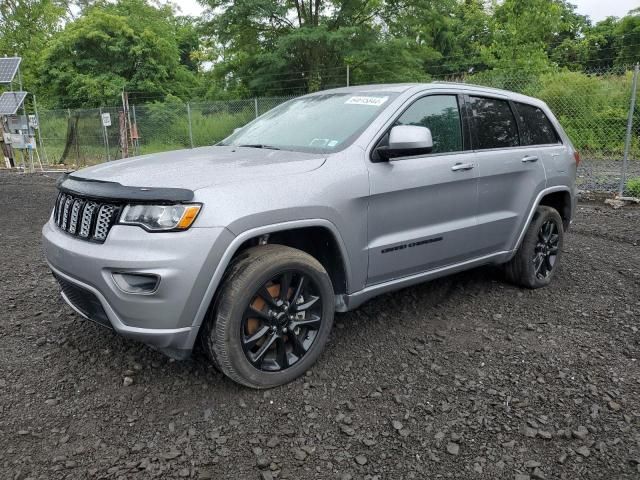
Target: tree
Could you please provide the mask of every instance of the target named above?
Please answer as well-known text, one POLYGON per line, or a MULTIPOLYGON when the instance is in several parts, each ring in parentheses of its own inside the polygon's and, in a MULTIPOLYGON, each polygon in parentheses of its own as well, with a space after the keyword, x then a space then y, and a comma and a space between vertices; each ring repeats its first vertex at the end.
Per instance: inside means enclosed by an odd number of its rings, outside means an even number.
POLYGON ((385 2, 381 0, 293 0, 268 1, 264 0, 204 0, 213 19, 204 26, 212 47, 212 59, 215 63, 214 74, 218 87, 244 94, 279 94, 314 90, 345 84, 347 63, 352 67, 352 80, 358 82, 384 79, 397 82, 402 78, 425 78, 424 61, 435 57, 435 51, 430 44, 432 39, 416 39, 411 28, 403 29, 401 9, 412 2, 385 2))
POLYGON ((34 85, 36 80, 41 58, 40 54, 59 27, 61 21, 65 14, 65 2, 61 0, 1 0, 0 5, 0 56, 22 56, 21 72, 23 76, 24 89, 30 90, 34 85))
POLYGON ((555 64, 577 70, 582 68, 581 62, 583 57, 581 43, 591 25, 587 16, 578 14, 575 10, 576 6, 564 0, 558 0, 558 4, 560 8, 560 16, 558 26, 558 30, 552 33, 551 37, 547 41, 547 55, 555 64))
POLYGON ((550 64, 547 52, 547 46, 561 28, 562 2, 545 0, 505 0, 502 4, 494 3, 493 28, 493 42, 486 52, 488 64, 494 68, 507 72, 517 72, 523 74, 542 72, 550 68, 550 64))
POLYGON ((187 50, 193 47, 193 40, 186 30, 186 25, 176 20, 170 7, 153 7, 144 0, 121 0, 114 4, 104 1, 88 6, 80 17, 66 25, 63 31, 54 38, 44 53, 41 74, 41 86, 60 107, 90 107, 117 102, 121 91, 125 90, 148 97, 162 97, 170 93, 185 99, 197 85, 194 65, 180 63, 189 59, 187 50))
POLYGON ((640 61, 640 8, 631 11, 622 19, 616 29, 616 37, 619 43, 619 49, 616 61, 616 64, 626 66, 640 61))

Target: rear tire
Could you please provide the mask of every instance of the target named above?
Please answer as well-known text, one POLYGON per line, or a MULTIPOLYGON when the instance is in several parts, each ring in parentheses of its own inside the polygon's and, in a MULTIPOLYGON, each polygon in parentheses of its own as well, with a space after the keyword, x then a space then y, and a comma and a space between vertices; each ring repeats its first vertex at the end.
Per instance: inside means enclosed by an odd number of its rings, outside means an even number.
POLYGON ((202 342, 205 351, 216 367, 235 382, 256 389, 270 388, 290 382, 301 375, 314 364, 324 347, 331 331, 335 308, 335 299, 332 284, 326 271, 316 259, 302 251, 285 246, 273 244, 251 248, 241 253, 229 268, 216 304, 207 322, 203 325, 202 342))
POLYGON ((536 211, 528 228, 522 242, 515 255, 504 267, 505 275, 509 281, 517 285, 533 289, 544 287, 550 283, 554 276, 558 266, 562 251, 564 235, 562 218, 556 210, 547 206, 539 206, 536 211))

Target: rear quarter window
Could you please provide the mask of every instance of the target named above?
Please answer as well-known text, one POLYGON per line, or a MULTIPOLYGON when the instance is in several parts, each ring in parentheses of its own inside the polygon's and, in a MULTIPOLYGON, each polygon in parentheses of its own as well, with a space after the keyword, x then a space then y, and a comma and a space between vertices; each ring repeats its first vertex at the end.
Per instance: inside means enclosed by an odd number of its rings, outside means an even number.
POLYGON ((515 104, 519 115, 522 127, 522 139, 523 145, 536 145, 555 144, 560 143, 559 137, 555 129, 545 113, 540 108, 530 105, 516 102, 515 104))

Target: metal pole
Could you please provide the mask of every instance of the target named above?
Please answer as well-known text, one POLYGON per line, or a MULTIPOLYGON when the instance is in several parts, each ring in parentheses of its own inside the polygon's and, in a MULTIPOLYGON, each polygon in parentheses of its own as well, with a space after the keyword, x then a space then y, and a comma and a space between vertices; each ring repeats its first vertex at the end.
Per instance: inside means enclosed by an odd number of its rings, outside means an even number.
POLYGON ((139 136, 137 124, 136 107, 134 104, 132 107, 133 119, 133 123, 132 127, 135 127, 135 132, 136 136, 135 141, 135 147, 134 151, 135 155, 139 155, 139 136))
POLYGON ((102 117, 103 113, 102 107, 101 106, 99 110, 100 118, 100 122, 102 127, 103 135, 103 140, 104 142, 107 159, 107 161, 110 161, 110 155, 108 139, 108 135, 107 128, 103 121, 102 117))
POLYGON ((120 141, 122 154, 122 158, 129 158, 129 149, 128 128, 127 124, 128 114, 128 103, 126 100, 126 94, 123 88, 122 95, 122 104, 123 108, 122 115, 119 115, 120 141))
POLYGON ((136 153, 132 129, 133 127, 131 120, 131 114, 128 95, 128 92, 123 92, 126 102, 127 123, 128 127, 128 132, 131 148, 135 157, 136 153))
POLYGON ((634 74, 632 84, 631 101, 627 125, 625 145, 622 167, 619 189, 619 196, 623 196, 626 180, 626 175, 627 167, 632 135, 633 117, 635 108, 637 85, 640 68, 640 64, 636 63, 634 70, 634 74))
POLYGON ((105 141, 107 154, 107 161, 111 162, 110 153, 110 148, 109 144, 108 131, 106 125, 104 128, 105 137, 105 141))
POLYGON ((45 146, 43 141, 41 132, 42 128, 42 124, 41 124, 37 107, 36 97, 34 93, 33 97, 34 107, 34 111, 38 127, 38 139, 44 156, 45 162, 49 167, 50 165, 47 154, 45 146))
MULTIPOLYGON (((28 117, 26 109, 26 96, 22 104, 22 108, 23 114, 25 118, 27 130, 26 134, 26 138, 29 139, 30 137, 30 126, 28 117)), ((20 92, 24 91, 23 90, 23 85, 22 81, 21 72, 18 67, 18 76, 20 92)), ((29 154, 30 164, 30 173, 34 173, 35 171, 31 154, 29 154)), ((25 164, 25 172, 26 170, 26 162, 25 164)))
POLYGON ((346 69, 346 86, 349 87, 350 85, 350 66, 351 65, 347 64, 346 69))
POLYGON ((191 114, 190 103, 189 105, 188 101, 186 105, 187 109, 188 122, 189 136, 191 148, 192 150, 194 147, 193 134, 192 129, 192 125, 191 114))
POLYGON ((258 104, 258 100, 257 97, 254 97, 254 104, 255 114, 255 118, 258 118, 259 114, 258 104))

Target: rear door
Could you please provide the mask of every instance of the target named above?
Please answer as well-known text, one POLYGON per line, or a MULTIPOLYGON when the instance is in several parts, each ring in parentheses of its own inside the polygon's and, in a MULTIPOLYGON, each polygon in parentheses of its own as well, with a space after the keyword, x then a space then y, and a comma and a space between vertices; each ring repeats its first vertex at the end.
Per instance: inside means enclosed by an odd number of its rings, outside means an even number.
POLYGON ((545 187, 546 177, 538 148, 521 140, 521 133, 514 106, 506 97, 498 95, 470 94, 465 98, 471 122, 471 136, 478 164, 478 203, 476 212, 478 224, 476 241, 481 254, 485 254, 512 249, 514 240, 519 235, 523 220, 527 215, 539 191, 545 187))
POLYGON ((562 185, 569 183, 571 173, 569 169, 571 162, 567 160, 568 152, 566 146, 562 144, 560 137, 552 123, 542 109, 533 105, 518 102, 514 102, 521 128, 521 142, 525 145, 535 146, 546 173, 547 181, 547 186, 562 185))
POLYGON ((476 226, 475 211, 477 200, 477 172, 474 154, 468 146, 468 130, 461 117, 462 96, 453 93, 425 95, 413 101, 382 133, 377 145, 385 145, 388 140, 388 132, 394 125, 418 125, 430 128, 434 141, 433 153, 397 159, 390 162, 374 162, 367 158, 371 190, 368 213, 369 261, 368 284, 373 284, 450 264, 473 257, 476 247, 473 241, 476 226))

